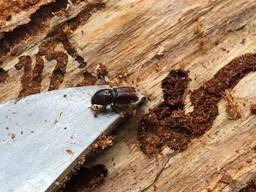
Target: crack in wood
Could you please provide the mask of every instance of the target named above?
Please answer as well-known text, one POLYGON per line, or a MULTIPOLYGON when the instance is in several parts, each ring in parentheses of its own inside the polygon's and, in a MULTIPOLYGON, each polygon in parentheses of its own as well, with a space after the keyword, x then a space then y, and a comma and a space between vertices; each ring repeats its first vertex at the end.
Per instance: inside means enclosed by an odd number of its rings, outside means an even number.
POLYGON ((166 166, 169 162, 172 157, 175 156, 175 153, 171 154, 173 155, 170 155, 160 170, 156 175, 153 181, 146 187, 142 190, 139 192, 144 192, 149 189, 153 186, 154 186, 157 181, 158 181, 164 170, 165 170, 169 167, 166 167, 166 166))

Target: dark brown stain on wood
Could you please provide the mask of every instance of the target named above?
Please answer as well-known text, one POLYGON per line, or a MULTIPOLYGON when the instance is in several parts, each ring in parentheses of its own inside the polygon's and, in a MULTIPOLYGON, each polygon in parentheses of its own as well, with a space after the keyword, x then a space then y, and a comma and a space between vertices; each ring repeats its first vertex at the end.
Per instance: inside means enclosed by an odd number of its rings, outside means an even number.
POLYGON ((88 168, 82 167, 74 174, 61 191, 66 192, 77 192, 83 190, 89 191, 104 183, 106 176, 107 178, 108 172, 108 171, 104 165, 98 164, 88 168))
POLYGON ((251 114, 256 115, 256 104, 252 104, 250 108, 250 110, 251 114))
POLYGON ((92 73, 85 71, 87 72, 85 72, 81 75, 83 75, 83 81, 77 84, 76 87, 87 86, 91 85, 95 85, 96 81, 97 83, 97 79, 92 73))
POLYGON ((256 192, 256 181, 250 181, 252 182, 248 183, 248 185, 240 190, 239 192, 256 192))

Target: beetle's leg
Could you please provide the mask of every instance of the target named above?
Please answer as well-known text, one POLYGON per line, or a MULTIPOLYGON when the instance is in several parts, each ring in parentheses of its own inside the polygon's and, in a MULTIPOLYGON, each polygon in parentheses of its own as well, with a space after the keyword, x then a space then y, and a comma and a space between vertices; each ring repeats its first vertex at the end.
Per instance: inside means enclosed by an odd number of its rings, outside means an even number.
POLYGON ((114 112, 119 113, 125 111, 125 109, 124 105, 120 105, 116 104, 113 103, 111 106, 111 108, 114 112))
POLYGON ((118 105, 120 104, 114 104, 114 102, 111 106, 111 109, 114 111, 118 113, 123 112, 129 111, 129 104, 122 104, 118 105))
POLYGON ((118 113, 119 112, 121 111, 119 110, 118 109, 118 108, 116 104, 111 104, 111 108, 113 111, 118 113))
POLYGON ((101 108, 101 111, 104 112, 107 110, 107 105, 103 105, 101 108))

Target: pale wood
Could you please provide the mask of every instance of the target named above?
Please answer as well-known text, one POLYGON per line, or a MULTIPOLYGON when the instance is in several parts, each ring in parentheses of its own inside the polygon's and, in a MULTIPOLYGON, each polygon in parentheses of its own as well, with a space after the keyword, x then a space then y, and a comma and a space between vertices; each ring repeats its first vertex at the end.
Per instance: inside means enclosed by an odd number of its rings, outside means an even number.
MULTIPOLYGON (((162 95, 160 87, 160 82, 168 73, 172 69, 181 67, 190 70, 191 83, 189 88, 193 90, 197 88, 235 57, 250 52, 255 52, 256 46, 256 14, 256 2, 252 0, 180 0, 107 0, 106 8, 93 14, 87 23, 79 28, 71 35, 70 40, 79 53, 89 64, 89 70, 93 71, 97 63, 104 63, 108 66, 110 79, 114 79, 116 73, 126 68, 129 75, 128 80, 130 84, 137 85, 138 89, 142 90, 155 99, 144 106, 144 111, 160 102, 162 95), (165 56, 160 60, 154 57, 162 51, 165 56)), ((212 128, 205 135, 198 139, 194 139, 187 150, 181 153, 177 154, 167 150, 163 154, 148 158, 140 151, 136 137, 138 117, 128 122, 119 129, 115 146, 89 163, 104 163, 111 172, 104 185, 92 191, 95 192, 110 192, 115 191, 122 192, 157 191, 161 192, 190 191, 236 191, 247 182, 256 177, 256 154, 253 148, 256 144, 256 117, 251 115, 249 111, 250 104, 256 102, 256 76, 252 73, 239 82, 233 91, 235 97, 242 105, 242 118, 234 121, 228 120, 225 114, 225 101, 220 101, 219 106, 220 113, 212 128)), ((16 98, 20 90, 19 84, 22 71, 15 71, 14 66, 17 62, 17 57, 13 58, 5 58, 4 68, 10 71, 10 76, 5 84, 0 87, 0 101, 16 98)), ((81 79, 81 71, 70 56, 67 73, 62 87, 75 86, 81 79)), ((47 91, 51 72, 55 66, 55 62, 45 63, 44 77, 42 91, 47 91)), ((39 43, 34 43, 32 48, 21 54, 34 55, 37 51, 39 43)), ((188 98, 187 110, 192 110, 188 98)))

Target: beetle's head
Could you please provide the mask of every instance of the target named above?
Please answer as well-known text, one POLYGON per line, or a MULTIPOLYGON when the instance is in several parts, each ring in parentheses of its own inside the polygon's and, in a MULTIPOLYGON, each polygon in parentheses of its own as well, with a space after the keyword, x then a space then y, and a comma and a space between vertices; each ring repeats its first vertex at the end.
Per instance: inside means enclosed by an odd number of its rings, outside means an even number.
POLYGON ((92 97, 91 102, 94 106, 94 104, 99 105, 105 105, 103 106, 110 105, 113 101, 114 100, 113 91, 110 89, 104 89, 97 91, 92 97))

